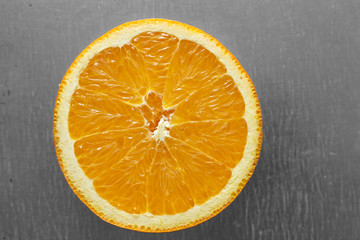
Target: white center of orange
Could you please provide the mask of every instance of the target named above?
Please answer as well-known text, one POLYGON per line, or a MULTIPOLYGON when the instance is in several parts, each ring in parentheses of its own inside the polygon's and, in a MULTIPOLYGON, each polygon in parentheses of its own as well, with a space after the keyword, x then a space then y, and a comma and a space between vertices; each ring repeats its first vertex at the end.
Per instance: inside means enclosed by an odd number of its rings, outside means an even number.
POLYGON ((152 135, 155 140, 160 141, 164 141, 165 137, 169 136, 170 124, 169 120, 167 117, 163 116, 160 120, 158 124, 158 125, 154 131, 152 135))

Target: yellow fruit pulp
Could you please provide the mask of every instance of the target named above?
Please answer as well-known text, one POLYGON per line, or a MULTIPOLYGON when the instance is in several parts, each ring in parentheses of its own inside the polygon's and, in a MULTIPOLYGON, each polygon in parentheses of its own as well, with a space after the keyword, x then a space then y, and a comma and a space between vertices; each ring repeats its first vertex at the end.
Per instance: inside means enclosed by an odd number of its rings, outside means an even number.
POLYGON ((248 133, 247 124, 243 117, 245 109, 244 100, 233 79, 227 73, 227 69, 214 54, 200 45, 189 40, 181 40, 174 36, 163 32, 148 31, 135 36, 129 43, 119 47, 110 47, 98 53, 81 73, 78 86, 71 98, 68 125, 71 138, 75 140, 74 149, 79 164, 87 177, 93 180, 93 185, 97 193, 115 207, 129 213, 139 214, 148 212, 155 215, 174 214, 184 212, 196 205, 200 205, 219 193, 229 181, 233 169, 239 162, 243 155, 248 133))

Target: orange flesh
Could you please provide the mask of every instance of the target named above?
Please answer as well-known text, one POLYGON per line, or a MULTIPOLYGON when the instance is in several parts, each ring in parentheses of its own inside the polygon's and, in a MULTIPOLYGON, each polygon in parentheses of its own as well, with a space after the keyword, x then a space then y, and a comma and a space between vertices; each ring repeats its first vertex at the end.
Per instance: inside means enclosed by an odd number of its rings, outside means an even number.
POLYGON ((129 213, 141 214, 147 212, 155 215, 174 214, 186 211, 196 204, 202 204, 220 192, 231 178, 231 170, 238 164, 242 157, 247 137, 247 124, 243 118, 245 107, 243 98, 232 78, 226 74, 226 69, 216 56, 203 47, 189 40, 180 40, 169 34, 161 32, 145 32, 135 37, 127 44, 121 47, 113 47, 103 50, 94 57, 80 75, 79 85, 72 97, 68 121, 71 138, 75 140, 74 148, 77 159, 86 176, 93 180, 94 187, 98 194, 114 206, 129 213), (162 140, 156 139, 154 135, 161 119, 170 123, 166 130, 170 134, 162 140))

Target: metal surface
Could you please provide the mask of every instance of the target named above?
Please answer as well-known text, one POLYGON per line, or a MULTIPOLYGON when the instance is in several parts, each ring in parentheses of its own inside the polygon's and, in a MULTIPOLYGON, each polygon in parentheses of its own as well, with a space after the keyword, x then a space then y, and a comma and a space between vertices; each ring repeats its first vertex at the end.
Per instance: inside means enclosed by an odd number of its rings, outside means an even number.
POLYGON ((247 0, 219 1, 215 0, 157 1, 62 1, 34 0, 30 1, 0 0, 0 7, 0 172, 0 239, 224 239, 360 239, 360 35, 360 0, 311 0, 297 1, 291 0, 257 1, 247 0), (77 198, 68 185, 58 165, 54 150, 52 135, 52 114, 59 83, 74 58, 92 41, 114 27, 128 21, 150 17, 159 17, 177 20, 199 27, 217 38, 236 56, 252 78, 261 102, 264 124, 264 137, 262 153, 253 177, 239 196, 227 209, 212 219, 196 227, 178 232, 162 234, 146 234, 123 229, 111 225, 98 218, 77 198))

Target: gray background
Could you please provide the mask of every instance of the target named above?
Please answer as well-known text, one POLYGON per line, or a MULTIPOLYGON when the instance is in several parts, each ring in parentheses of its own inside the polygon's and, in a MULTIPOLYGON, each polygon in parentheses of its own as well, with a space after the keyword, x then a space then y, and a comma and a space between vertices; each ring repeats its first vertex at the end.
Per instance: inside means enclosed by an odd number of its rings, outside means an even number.
POLYGON ((157 1, 59 1, 38 0, 26 1, 0 0, 0 158, 0 239, 206 239, 360 239, 360 32, 360 0, 259 0, 219 1, 215 0, 157 1), (238 198, 218 216, 198 226, 178 232, 162 234, 146 234, 119 228, 104 222, 91 212, 73 193, 65 180, 58 164, 53 145, 52 130, 52 114, 59 83, 74 58, 91 42, 109 30, 125 22, 149 17, 159 17, 177 20, 199 27, 217 38, 236 56, 252 78, 260 99, 264 123, 264 138, 261 156, 253 177, 238 198))

